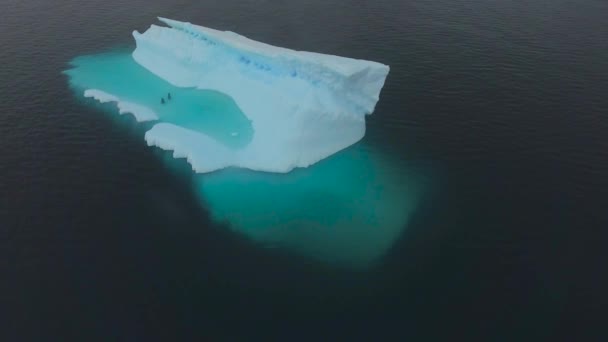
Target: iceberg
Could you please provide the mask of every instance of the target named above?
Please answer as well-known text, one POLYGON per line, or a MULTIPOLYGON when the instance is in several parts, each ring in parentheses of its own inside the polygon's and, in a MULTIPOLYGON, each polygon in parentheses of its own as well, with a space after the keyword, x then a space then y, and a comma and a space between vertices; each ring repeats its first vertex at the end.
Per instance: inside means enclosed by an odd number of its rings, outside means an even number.
MULTIPOLYGON (((227 151, 224 142, 199 132, 184 132, 185 128, 166 123, 152 129, 146 135, 147 143, 186 157, 196 172, 205 173, 232 166, 260 171, 286 173, 297 167, 307 167, 359 141, 365 135, 365 116, 373 112, 389 70, 388 66, 375 62, 287 49, 255 41, 233 32, 217 30, 174 20, 158 18, 169 27, 153 25, 143 33, 133 32, 136 48, 132 55, 137 63, 175 87, 217 91, 230 96, 250 122, 253 130, 252 139, 247 145, 233 151, 227 151)), ((231 136, 238 136, 238 132, 232 132, 231 136)))
POLYGON ((254 41, 235 33, 219 31, 183 22, 160 18, 167 26, 152 26, 143 33, 133 32, 136 48, 75 57, 65 72, 73 91, 88 104, 98 102, 111 113, 132 114, 119 116, 117 120, 130 125, 133 117, 137 123, 137 131, 148 145, 160 148, 167 166, 175 170, 178 177, 192 177, 192 189, 204 210, 209 210, 213 220, 244 236, 263 247, 285 248, 295 253, 333 265, 352 268, 368 268, 386 254, 408 223, 426 189, 426 174, 412 169, 406 161, 390 156, 391 148, 380 147, 362 139, 365 134, 366 116, 373 114, 390 67, 375 62, 286 49, 254 41))

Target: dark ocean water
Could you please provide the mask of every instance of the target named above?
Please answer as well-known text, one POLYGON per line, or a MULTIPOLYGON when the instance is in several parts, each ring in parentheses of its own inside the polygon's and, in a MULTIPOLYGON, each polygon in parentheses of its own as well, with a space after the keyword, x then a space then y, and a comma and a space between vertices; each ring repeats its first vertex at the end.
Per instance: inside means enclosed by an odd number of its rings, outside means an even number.
POLYGON ((276 340, 391 340, 436 341, 479 337, 492 341, 552 340, 601 341, 608 315, 607 231, 608 179, 608 3, 600 0, 512 1, 311 1, 295 2, 243 1, 238 3, 207 1, 81 1, 3 0, 0 4, 0 212, 0 339, 4 341, 276 340), (255 39, 281 46, 379 61, 392 67, 375 114, 368 119, 366 140, 410 165, 432 171, 436 183, 397 242, 376 268, 357 272, 334 268, 278 250, 264 250, 210 222, 208 213, 201 209, 186 169, 180 178, 163 161, 163 154, 144 145, 142 129, 124 117, 113 120, 74 97, 62 72, 74 56, 132 47, 131 30, 145 30, 159 15, 246 34, 255 39))

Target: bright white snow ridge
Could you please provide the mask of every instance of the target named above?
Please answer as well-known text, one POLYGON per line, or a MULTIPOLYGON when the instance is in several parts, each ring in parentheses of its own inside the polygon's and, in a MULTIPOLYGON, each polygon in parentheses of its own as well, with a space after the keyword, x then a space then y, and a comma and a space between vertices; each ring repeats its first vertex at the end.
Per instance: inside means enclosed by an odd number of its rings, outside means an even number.
MULTIPOLYGON (((132 55, 135 61, 151 72, 177 87, 193 87, 205 90, 214 90, 230 96, 249 120, 253 129, 253 137, 247 146, 233 150, 203 133, 169 123, 159 123, 146 133, 145 138, 149 145, 173 151, 176 156, 185 156, 196 172, 205 173, 232 166, 270 172, 288 172, 296 167, 307 167, 359 141, 365 135, 365 116, 373 112, 389 70, 388 66, 375 62, 286 49, 255 41, 232 32, 216 30, 170 19, 159 18, 167 27, 152 25, 145 33, 133 32, 137 46, 132 55)), ((146 118, 151 118, 154 113, 146 113, 146 118)))

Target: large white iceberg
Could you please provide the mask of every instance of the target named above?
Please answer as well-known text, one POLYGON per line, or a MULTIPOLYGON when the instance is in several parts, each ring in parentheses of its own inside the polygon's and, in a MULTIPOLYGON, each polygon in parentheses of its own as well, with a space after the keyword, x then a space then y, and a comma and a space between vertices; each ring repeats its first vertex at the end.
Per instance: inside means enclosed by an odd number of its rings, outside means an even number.
POLYGON ((174 151, 175 156, 186 157, 196 172, 204 173, 232 166, 271 172, 287 172, 296 167, 306 167, 359 141, 365 135, 365 116, 373 112, 389 70, 388 66, 375 62, 286 49, 255 41, 232 32, 216 30, 170 19, 160 18, 168 27, 153 25, 143 33, 133 32, 137 46, 132 55, 137 63, 177 87, 190 87, 221 92, 231 97, 251 123, 254 135, 248 144, 239 148, 228 148, 222 141, 197 131, 165 122, 159 123, 145 134, 147 144, 174 151))
MULTIPOLYGON (((198 174, 192 176, 193 189, 216 222, 229 222, 230 228, 265 246, 285 248, 336 265, 359 268, 370 266, 386 252, 405 227, 426 185, 423 175, 406 167, 401 157, 397 164, 389 155, 369 144, 357 144, 345 150, 365 135, 365 116, 374 111, 389 68, 379 63, 280 48, 253 41, 231 32, 224 32, 161 18, 169 27, 152 26, 144 33, 133 32, 138 47, 133 51, 113 51, 74 58, 65 72, 74 91, 103 104, 99 108, 132 116, 139 122, 137 133, 144 131, 146 143, 173 152, 174 158, 185 158, 198 174), (222 172, 210 171, 236 166, 222 172), (323 162, 304 168, 324 158, 323 162)), ((173 168, 188 167, 184 162, 167 159, 173 168)), ((130 116, 116 119, 131 124, 130 116)))

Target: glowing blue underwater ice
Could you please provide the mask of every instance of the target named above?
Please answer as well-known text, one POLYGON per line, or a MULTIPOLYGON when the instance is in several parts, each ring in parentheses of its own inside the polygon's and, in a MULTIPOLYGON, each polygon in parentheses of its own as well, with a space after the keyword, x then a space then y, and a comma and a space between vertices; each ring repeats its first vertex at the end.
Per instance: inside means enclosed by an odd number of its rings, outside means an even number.
POLYGON ((253 41, 231 32, 224 32, 167 19, 160 19, 171 27, 152 26, 144 33, 133 32, 137 47, 132 54, 116 52, 75 58, 67 72, 72 88, 80 94, 103 103, 113 103, 120 113, 130 113, 139 121, 151 121, 154 126, 145 133, 147 143, 173 152, 173 158, 186 158, 195 173, 197 191, 218 221, 226 221, 236 230, 265 245, 282 246, 328 262, 356 267, 368 264, 383 255, 405 226, 417 203, 420 187, 416 185, 417 178, 395 170, 389 159, 361 144, 355 144, 365 135, 365 116, 372 113, 389 70, 387 66, 378 63, 280 48, 253 41))

